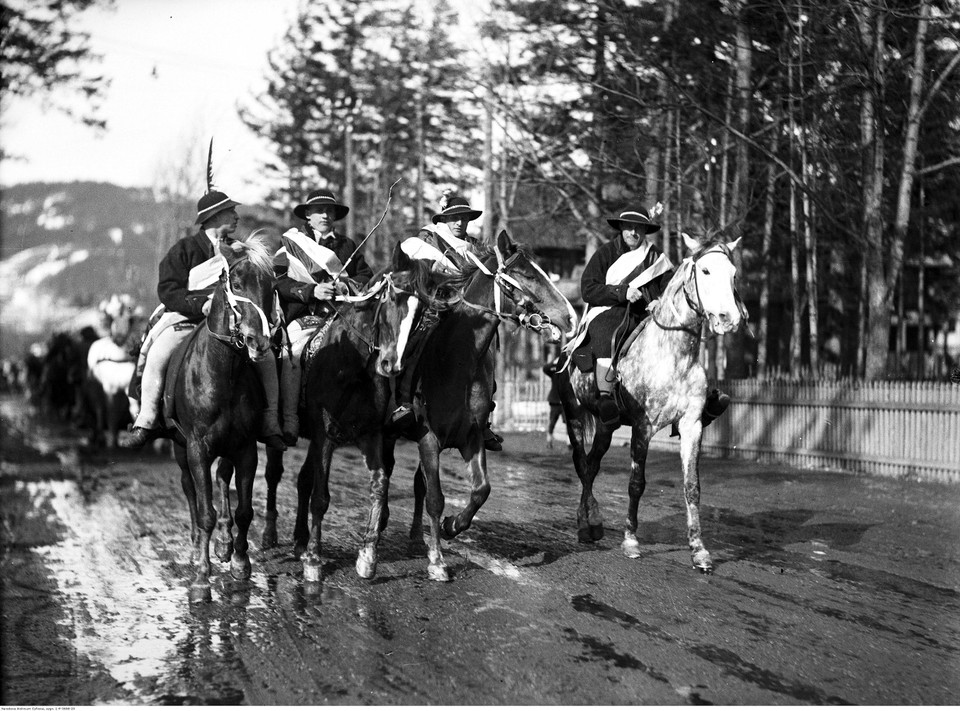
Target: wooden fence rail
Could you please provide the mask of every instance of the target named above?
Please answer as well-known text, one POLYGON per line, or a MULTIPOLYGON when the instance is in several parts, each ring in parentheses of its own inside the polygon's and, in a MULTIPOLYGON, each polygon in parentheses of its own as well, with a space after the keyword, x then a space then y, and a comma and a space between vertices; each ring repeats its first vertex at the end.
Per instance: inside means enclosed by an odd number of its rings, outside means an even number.
MULTIPOLYGON (((704 431, 703 451, 712 455, 782 463, 805 468, 822 468, 954 483, 960 483, 960 385, 947 382, 871 382, 837 381, 810 382, 733 380, 718 385, 733 399, 728 412, 704 431)), ((523 381, 507 378, 499 384, 494 421, 499 428, 518 431, 545 430, 549 411, 547 400, 550 385, 546 378, 523 381)), ((654 447, 676 449, 678 445, 665 429, 654 438, 654 447)), ((615 439, 629 438, 628 428, 619 428, 615 439)))

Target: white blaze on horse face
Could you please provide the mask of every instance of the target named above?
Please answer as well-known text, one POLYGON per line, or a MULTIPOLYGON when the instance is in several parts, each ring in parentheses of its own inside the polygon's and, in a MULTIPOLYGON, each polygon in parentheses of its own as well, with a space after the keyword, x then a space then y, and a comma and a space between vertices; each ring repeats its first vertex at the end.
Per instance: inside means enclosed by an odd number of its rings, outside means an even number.
MULTIPOLYGON (((543 269, 535 262, 530 259, 529 263, 542 277, 544 281, 552 292, 555 298, 560 303, 560 308, 565 310, 564 318, 565 324, 569 326, 565 336, 571 337, 576 329, 577 321, 577 315, 572 305, 569 301, 559 290, 543 269)), ((547 313, 548 316, 552 318, 551 314, 547 313)))
POLYGON ((394 368, 395 372, 400 372, 403 365, 403 355, 411 333, 419 301, 418 297, 414 296, 409 296, 406 301, 408 310, 401 322, 398 333, 396 348, 396 364, 394 368))
POLYGON ((740 326, 741 313, 736 300, 734 289, 734 279, 736 275, 736 268, 725 252, 718 249, 704 254, 694 264, 696 286, 700 302, 708 321, 711 331, 717 334, 724 334, 735 330, 740 326))

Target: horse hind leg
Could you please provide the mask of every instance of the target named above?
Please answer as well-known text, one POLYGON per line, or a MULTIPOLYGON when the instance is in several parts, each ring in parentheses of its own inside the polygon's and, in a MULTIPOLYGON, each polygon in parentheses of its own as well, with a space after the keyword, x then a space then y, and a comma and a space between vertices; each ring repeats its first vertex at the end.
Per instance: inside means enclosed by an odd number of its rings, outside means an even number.
MULTIPOLYGON (((307 475, 312 474, 312 487, 309 492, 309 532, 304 552, 301 556, 305 582, 320 582, 322 578, 322 523, 330 502, 329 487, 329 474, 334 444, 325 438, 322 445, 312 458, 308 455, 312 465, 307 475)), ((302 497, 298 509, 298 517, 300 506, 307 506, 302 497)), ((311 442, 310 449, 313 450, 316 445, 316 439, 311 442)), ((308 467, 306 459, 303 467, 308 467)), ((305 472, 301 469, 301 478, 305 472)))
POLYGON ((277 503, 277 491, 284 471, 283 464, 283 453, 279 450, 271 448, 266 448, 267 456, 265 471, 265 478, 267 486, 267 496, 263 530, 261 540, 261 547, 266 549, 278 546, 277 522, 278 516, 277 503))
POLYGON ((234 475, 234 465, 231 461, 221 457, 217 465, 216 474, 220 504, 216 527, 216 533, 214 537, 214 551, 217 558, 222 562, 230 561, 234 551, 234 543, 233 530, 234 520, 231 510, 230 486, 234 475))
POLYGON ((581 543, 594 543, 602 539, 605 534, 601 510, 593 494, 593 485, 600 468, 600 463, 612 440, 612 431, 602 428, 590 427, 593 416, 583 410, 578 416, 568 418, 568 432, 573 448, 572 454, 575 468, 581 483, 581 497, 577 513, 578 538, 581 543), (593 441, 589 452, 586 451, 586 443, 592 429, 593 441))
POLYGON ((491 490, 486 466, 485 449, 478 435, 478 440, 472 447, 461 450, 461 455, 468 466, 471 476, 471 492, 467 505, 458 514, 444 518, 441 532, 444 538, 448 540, 453 538, 470 527, 476 514, 488 498, 491 490))
POLYGON ((440 449, 438 441, 431 433, 420 440, 420 458, 423 475, 425 505, 430 524, 430 534, 424 539, 428 549, 428 578, 438 582, 446 582, 451 579, 443 558, 440 543, 442 529, 440 519, 443 512, 445 501, 439 478, 439 465, 440 449))
POLYGON ((195 563, 195 573, 190 590, 190 601, 195 602, 209 601, 211 597, 209 576, 211 572, 209 549, 211 537, 216 524, 216 512, 212 504, 213 493, 209 458, 197 442, 188 442, 186 457, 196 494, 197 533, 195 563))
POLYGON ((648 426, 640 425, 633 428, 631 447, 631 475, 628 487, 628 500, 627 523, 621 548, 624 554, 629 558, 639 558, 641 554, 639 542, 636 535, 638 524, 638 511, 640 500, 645 490, 645 467, 648 451, 650 438, 652 434, 648 426))
POLYGON ((414 477, 414 509, 409 534, 411 555, 427 555, 428 547, 424 537, 423 521, 424 505, 426 493, 426 482, 422 466, 418 464, 414 477))

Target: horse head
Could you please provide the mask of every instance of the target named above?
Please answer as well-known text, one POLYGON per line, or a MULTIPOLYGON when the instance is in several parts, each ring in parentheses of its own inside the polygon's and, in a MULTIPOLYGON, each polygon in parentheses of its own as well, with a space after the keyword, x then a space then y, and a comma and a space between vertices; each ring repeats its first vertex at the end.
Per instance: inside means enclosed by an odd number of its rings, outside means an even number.
MULTIPOLYGON (((496 260, 495 264, 496 270, 493 274, 496 287, 495 299, 496 309, 500 314, 513 316, 521 326, 536 332, 548 332, 548 342, 559 342, 562 335, 572 336, 577 322, 576 314, 571 304, 541 267, 536 263, 528 252, 514 243, 506 231, 500 231, 492 251, 496 260)), ((493 261, 488 258, 485 262, 493 261)))
POLYGON ((235 240, 227 245, 221 245, 220 252, 225 261, 219 283, 215 291, 207 321, 210 330, 219 340, 229 343, 238 350, 245 350, 251 360, 260 361, 267 357, 270 349, 273 326, 277 323, 278 311, 274 290, 275 280, 272 254, 266 239, 255 232, 244 240, 235 240))
POLYGON ((139 315, 138 309, 133 298, 128 294, 119 294, 113 293, 109 299, 102 300, 99 305, 103 327, 107 330, 110 338, 117 345, 124 345, 130 334, 139 315))
POLYGON ((735 289, 736 267, 733 261, 733 250, 738 247, 741 238, 729 243, 715 242, 702 245, 684 232, 684 242, 692 254, 684 263, 690 272, 685 281, 684 290, 688 303, 698 315, 706 320, 710 329, 716 334, 723 334, 734 331, 739 327, 744 314, 744 307, 735 289))

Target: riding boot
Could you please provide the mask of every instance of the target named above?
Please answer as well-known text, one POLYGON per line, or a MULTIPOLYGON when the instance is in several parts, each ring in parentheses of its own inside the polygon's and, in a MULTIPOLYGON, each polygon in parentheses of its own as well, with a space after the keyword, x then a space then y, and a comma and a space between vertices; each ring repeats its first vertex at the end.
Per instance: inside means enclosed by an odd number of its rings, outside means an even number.
POLYGON ((608 428, 616 428, 620 422, 620 409, 615 400, 614 393, 617 381, 616 371, 612 366, 610 359, 603 358, 596 361, 595 370, 596 383, 600 393, 598 400, 598 414, 600 422, 608 428))
POLYGON ((412 387, 412 368, 408 365, 398 377, 393 378, 394 392, 394 397, 396 408, 390 415, 388 425, 391 431, 396 433, 401 434, 414 424, 416 418, 413 409, 412 399, 409 394, 412 387))
POLYGON ((299 433, 299 422, 298 411, 301 382, 301 368, 298 357, 294 355, 283 359, 280 378, 280 398, 282 405, 282 436, 285 443, 291 446, 296 444, 299 433))
POLYGON ((164 372, 169 358, 179 341, 173 328, 157 336, 149 357, 144 360, 141 384, 141 409, 130 429, 130 436, 121 442, 119 446, 126 449, 141 449, 145 444, 162 435, 162 427, 158 426, 164 383, 164 372))
POLYGON ((261 433, 262 440, 266 446, 281 451, 285 451, 287 447, 283 439, 278 419, 279 415, 279 385, 277 371, 276 360, 271 350, 266 358, 255 363, 259 375, 263 386, 266 400, 266 405, 262 412, 261 433))
POLYGON ((730 404, 730 397, 724 393, 715 388, 708 394, 701 418, 702 425, 705 427, 722 415, 730 404))

